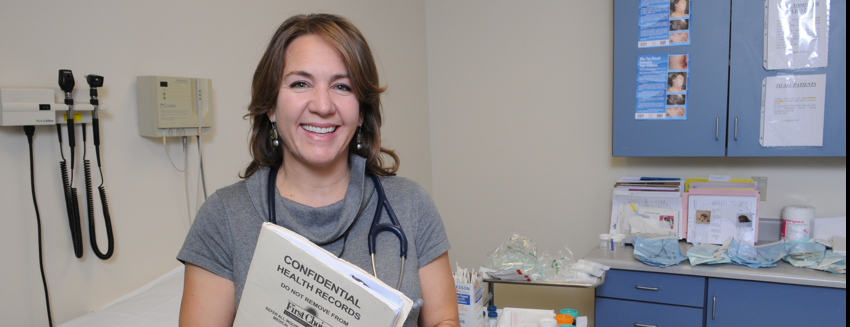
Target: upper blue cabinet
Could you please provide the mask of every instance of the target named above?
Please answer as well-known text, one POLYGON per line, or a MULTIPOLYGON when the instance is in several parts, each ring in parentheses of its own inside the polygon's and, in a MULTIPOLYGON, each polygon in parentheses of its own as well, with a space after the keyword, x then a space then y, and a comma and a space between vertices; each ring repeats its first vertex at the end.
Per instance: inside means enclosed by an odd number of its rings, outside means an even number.
MULTIPOLYGON (((827 68, 796 70, 765 70, 763 62, 765 2, 760 0, 691 0, 683 26, 682 18, 671 19, 667 30, 687 32, 687 45, 639 47, 639 43, 656 31, 641 27, 641 18, 650 21, 653 10, 641 7, 651 2, 666 6, 671 1, 637 0, 614 0, 613 156, 638 157, 803 156, 846 156, 846 1, 832 0, 829 18, 829 59, 827 68), (767 77, 782 74, 826 74, 823 147, 762 147, 759 137, 761 133, 762 81, 767 77), (640 60, 669 59, 671 65, 655 71, 645 68, 639 70, 640 60), (640 114, 653 111, 686 116, 655 119, 640 114), (687 54, 686 67, 673 67, 673 56, 687 54), (684 84, 675 84, 676 72, 685 72, 684 84), (658 107, 658 99, 663 99, 663 109, 645 109, 658 107), (657 91, 659 95, 653 99, 651 94, 657 91)), ((669 41, 682 41, 671 36, 669 41)), ((671 3, 670 11, 676 10, 671 3)))
POLYGON ((742 0, 734 0, 732 4, 732 18, 729 81, 729 125, 727 156, 846 156, 846 0, 830 0, 828 52, 828 67, 798 70, 765 70, 763 65, 764 51, 764 1, 742 0), (826 74, 826 84, 824 110, 823 147, 762 147, 759 140, 761 129, 762 81, 767 77, 777 76, 781 74, 826 74))

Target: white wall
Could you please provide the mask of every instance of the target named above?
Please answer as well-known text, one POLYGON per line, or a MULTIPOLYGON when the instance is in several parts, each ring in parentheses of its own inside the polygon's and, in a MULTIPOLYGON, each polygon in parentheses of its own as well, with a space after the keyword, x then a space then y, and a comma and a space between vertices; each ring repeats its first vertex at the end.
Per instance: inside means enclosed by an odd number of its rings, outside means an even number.
MULTIPOLYGON (((109 109, 101 114, 103 170, 116 237, 115 257, 105 262, 95 258, 88 242, 88 224, 84 222, 85 253, 82 260, 73 256, 58 167, 60 158, 55 126, 37 127, 34 141, 36 182, 43 229, 44 261, 55 324, 65 322, 99 307, 179 265, 175 259, 188 227, 183 175, 173 169, 160 140, 138 136, 135 79, 137 75, 162 75, 211 78, 214 115, 213 133, 203 139, 207 187, 210 192, 237 181, 239 172, 250 162, 247 150, 248 122, 241 119, 250 100, 250 85, 253 71, 272 33, 284 19, 295 13, 326 12, 341 14, 352 20, 366 36, 377 55, 383 84, 390 86, 385 98, 384 145, 397 150, 402 159, 400 174, 413 179, 431 190, 430 144, 428 112, 424 5, 420 2, 384 1, 281 1, 277 0, 223 1, 97 1, 36 1, 0 1, 0 87, 33 87, 57 89, 57 70, 72 69, 77 81, 77 93, 87 94, 84 74, 99 74, 105 76, 105 87, 98 93, 109 109)), ((5 250, 0 253, 0 325, 19 326, 47 325, 38 262, 36 221, 30 193, 27 143, 21 127, 0 127, 0 246, 5 250)), ((180 139, 170 139, 168 148, 177 166, 183 166, 180 139)), ((193 209, 197 169, 189 168, 193 209)), ((83 194, 82 173, 79 169, 75 184, 83 194)), ((99 226, 100 248, 106 248, 103 227, 99 226)), ((190 165, 197 162, 196 150, 190 150, 190 165)), ((91 139, 88 158, 94 161, 91 139)), ((77 156, 83 156, 78 144, 77 156)))
MULTIPOLYGON (((450 258, 468 268, 481 266, 484 256, 515 232, 533 239, 552 253, 568 243, 576 255, 583 256, 597 244, 597 235, 607 230, 613 183, 621 176, 707 177, 711 173, 737 177, 768 176, 769 182, 768 202, 762 202, 761 216, 778 218, 782 205, 796 203, 815 205, 819 217, 846 214, 846 158, 612 158, 613 8, 612 1, 426 1, 426 14, 433 181, 433 193, 446 225, 453 248, 450 258)), ((592 291, 497 286, 497 305, 559 308, 575 306, 584 314, 592 314, 592 291)))

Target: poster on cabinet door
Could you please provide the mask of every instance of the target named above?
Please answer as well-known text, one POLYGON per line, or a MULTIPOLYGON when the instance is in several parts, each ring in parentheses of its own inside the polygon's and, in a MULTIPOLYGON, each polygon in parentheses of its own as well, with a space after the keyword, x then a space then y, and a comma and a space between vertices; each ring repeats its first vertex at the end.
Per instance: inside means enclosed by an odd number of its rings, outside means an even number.
POLYGON ((765 78, 763 84, 761 133, 760 134, 760 144, 765 147, 800 146, 823 146, 825 93, 826 75, 821 73, 814 75, 783 75, 765 78))
POLYGON ((687 101, 689 74, 689 53, 681 53, 679 54, 668 54, 642 55, 638 57, 638 69, 635 120, 687 120, 687 101))
POLYGON ((639 11, 639 34, 638 47, 642 48, 672 46, 690 45, 690 0, 640 0, 639 11))
POLYGON ((764 35, 764 66, 766 70, 774 70, 827 67, 828 51, 830 0, 767 0, 765 4, 764 35))

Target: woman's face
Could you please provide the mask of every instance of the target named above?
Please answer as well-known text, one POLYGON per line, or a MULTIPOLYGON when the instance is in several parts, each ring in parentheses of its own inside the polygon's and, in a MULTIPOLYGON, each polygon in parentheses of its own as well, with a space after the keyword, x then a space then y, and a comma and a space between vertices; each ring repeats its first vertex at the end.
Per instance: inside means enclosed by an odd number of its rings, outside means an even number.
POLYGON ((685 79, 683 75, 679 74, 677 74, 673 79, 673 87, 680 88, 682 87, 685 79))
POLYGON ((684 13, 687 8, 687 1, 689 0, 680 0, 676 2, 675 5, 676 12, 680 13, 684 13))
POLYGON ((285 54, 283 76, 275 109, 269 112, 269 117, 272 122, 276 122, 279 134, 283 142, 284 163, 294 160, 311 167, 324 167, 348 159, 348 145, 356 130, 362 121, 359 112, 359 103, 353 91, 348 69, 341 56, 333 46, 321 37, 313 35, 305 35, 297 38, 290 43, 285 54))

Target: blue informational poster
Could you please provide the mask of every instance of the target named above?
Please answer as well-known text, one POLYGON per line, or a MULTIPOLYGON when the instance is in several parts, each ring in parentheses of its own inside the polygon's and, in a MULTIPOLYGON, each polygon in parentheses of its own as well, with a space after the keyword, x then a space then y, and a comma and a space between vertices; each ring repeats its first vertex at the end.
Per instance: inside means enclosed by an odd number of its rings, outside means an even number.
POLYGON ((691 0, 640 0, 639 17, 639 36, 638 47, 641 48, 671 46, 686 45, 690 45, 690 4, 691 0))
POLYGON ((689 53, 669 54, 643 55, 638 57, 638 67, 635 120, 687 120, 687 101, 689 70, 689 53))

